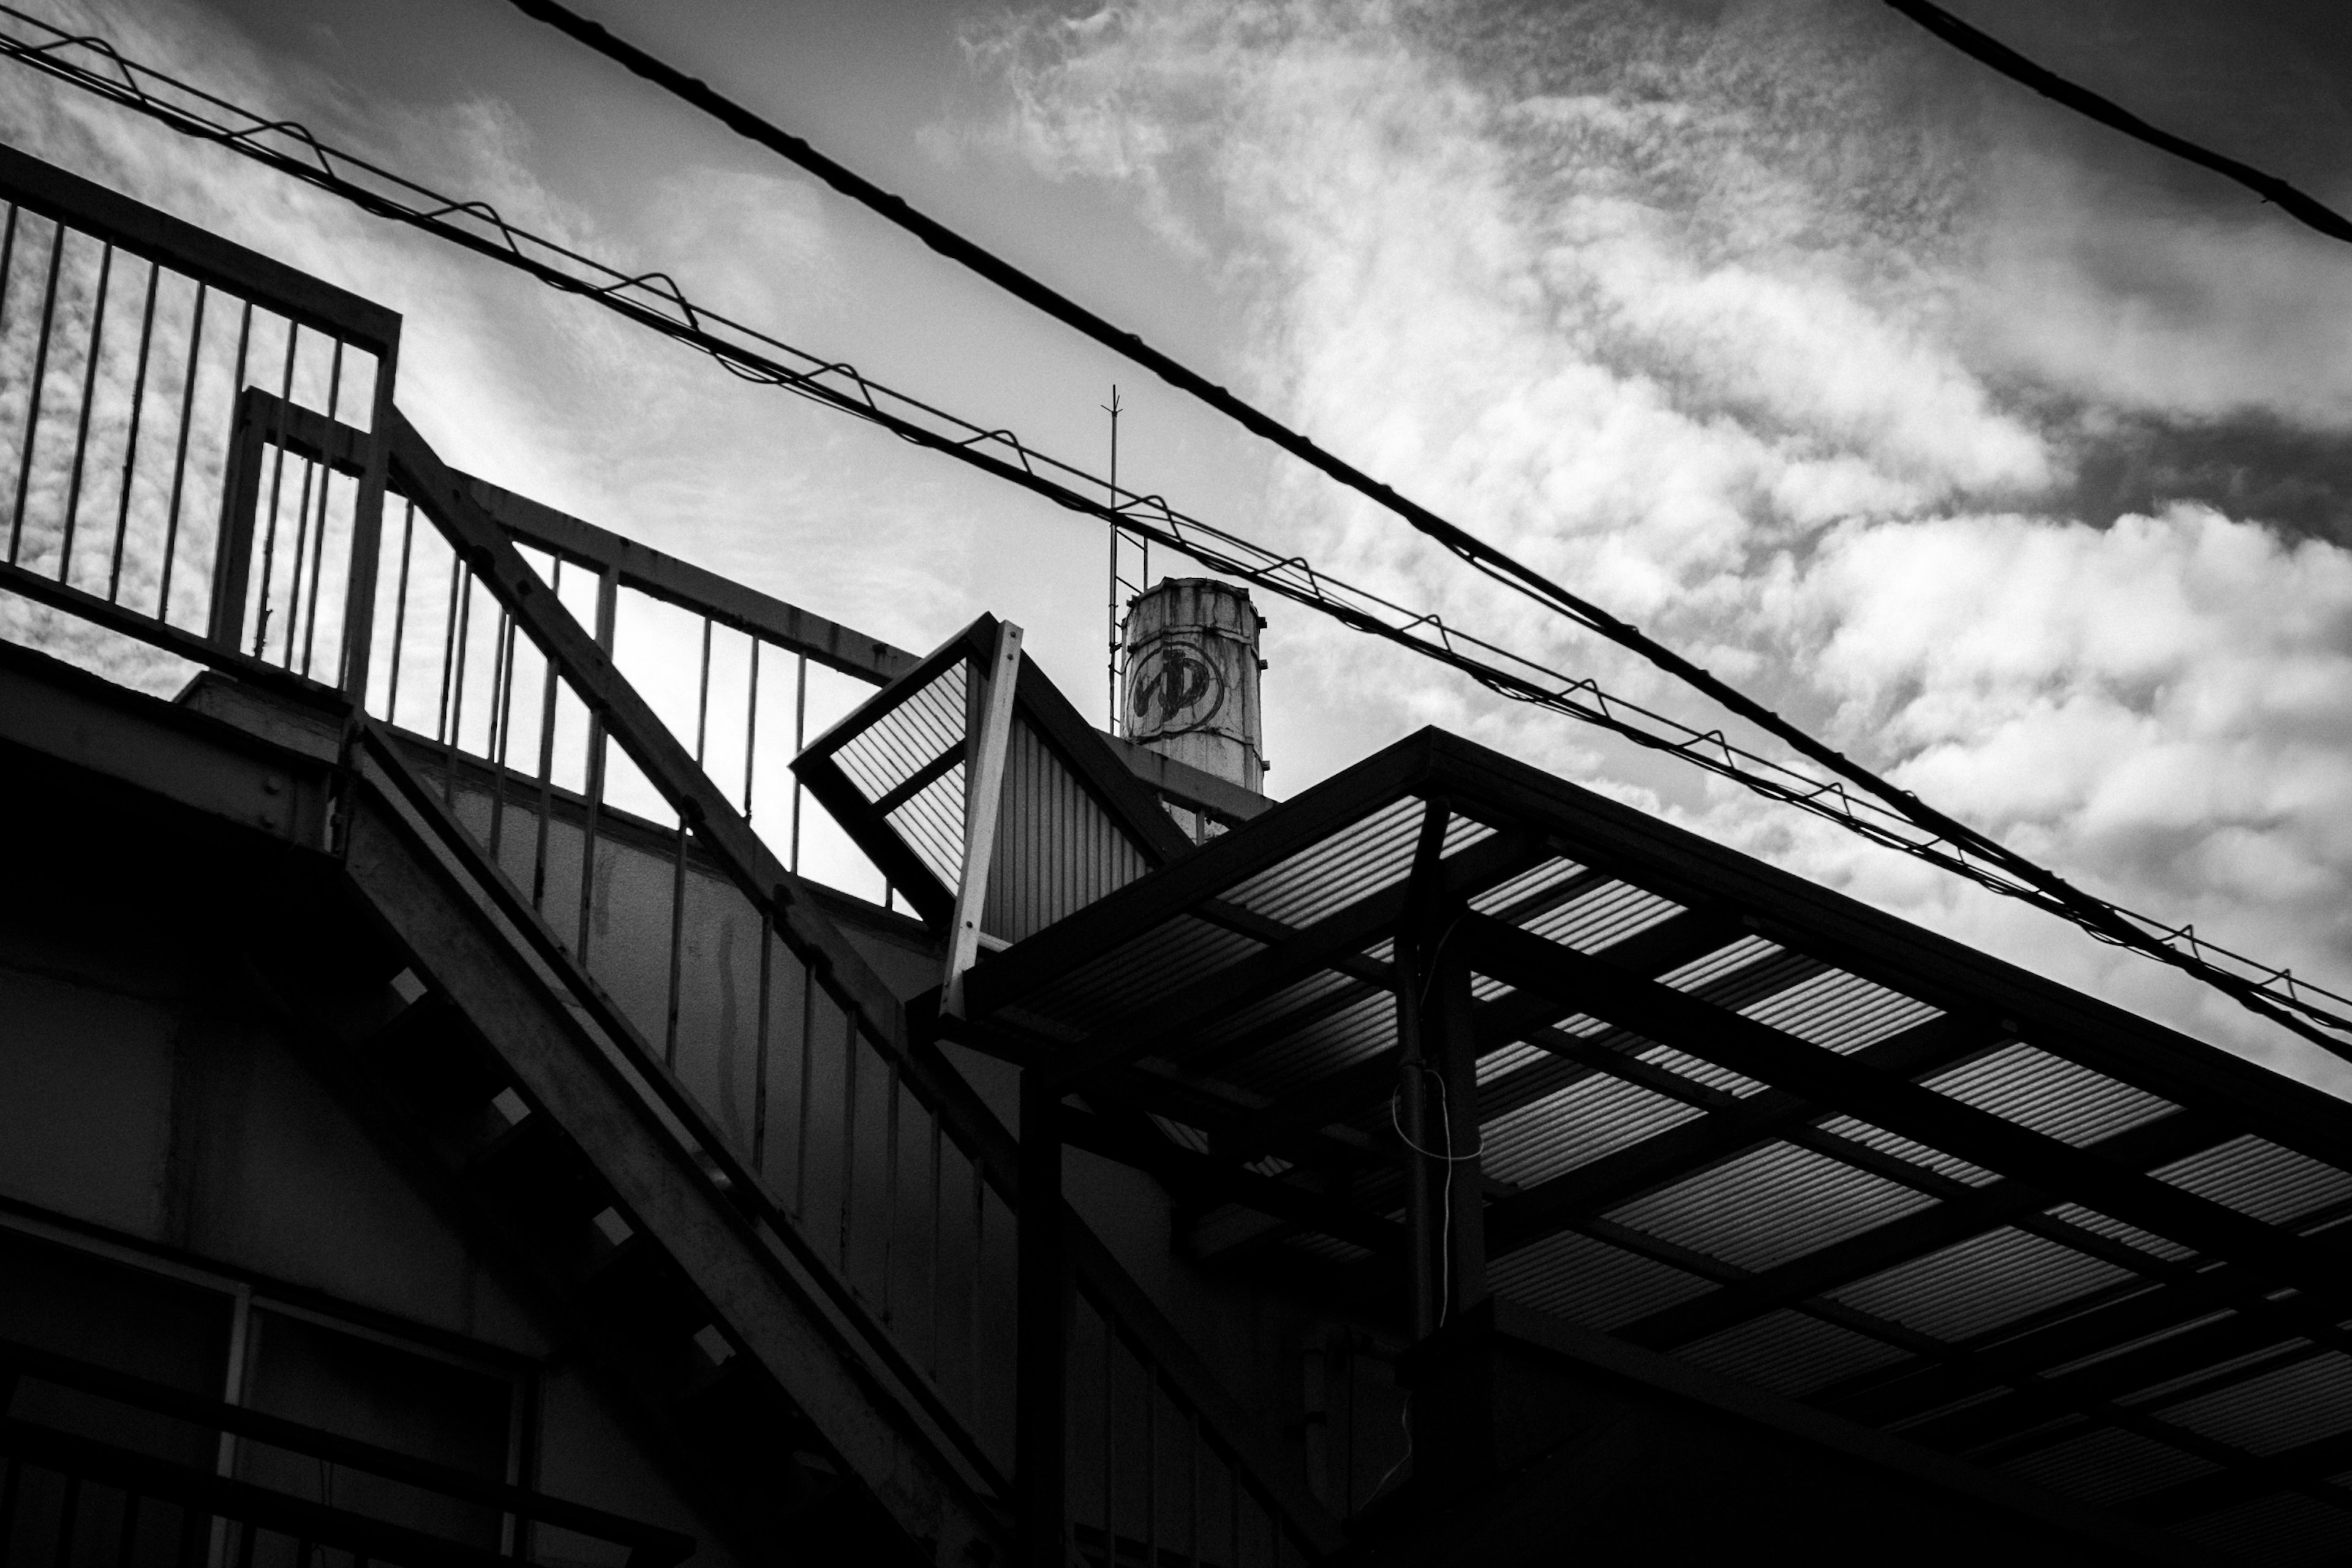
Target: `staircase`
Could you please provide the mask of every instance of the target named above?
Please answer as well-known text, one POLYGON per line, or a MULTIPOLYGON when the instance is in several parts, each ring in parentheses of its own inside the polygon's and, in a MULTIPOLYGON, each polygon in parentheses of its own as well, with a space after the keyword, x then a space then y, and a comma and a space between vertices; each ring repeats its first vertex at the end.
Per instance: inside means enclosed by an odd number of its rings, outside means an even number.
MULTIPOLYGON (((243 962, 384 1142, 503 1245, 752 1553, 935 1562, 1279 1563, 1328 1556, 1339 1534, 1262 1431, 1054 1191, 1026 1209, 1014 1134, 938 1049, 911 1037, 877 938, 851 939, 829 894, 798 875, 801 801, 779 767, 778 669, 795 672, 797 750, 812 668, 876 685, 905 672, 906 655, 455 473, 394 404, 399 322, 389 312, 3 149, 8 245, 49 247, 28 411, 0 585, 16 597, 9 639, 109 673, 107 690, 14 651, 10 677, 27 701, 100 703, 152 751, 83 747, 79 761, 288 846, 281 924, 252 932, 243 962), (1010 1348, 1038 1298, 1016 1286, 1024 1233, 1062 1260, 1061 1376, 1017 1378, 1010 1348), (1016 1432, 1076 1424, 1078 1405, 1101 1412, 1101 1444, 1072 1445, 1051 1478, 1022 1471, 1016 1432), (642 689, 615 656, 623 626, 658 611, 677 629, 642 689), (200 668, 176 713, 121 688, 170 690, 200 668), (772 826, 788 790, 790 837, 772 826)), ((905 921, 883 935, 919 956, 927 937, 905 921)))

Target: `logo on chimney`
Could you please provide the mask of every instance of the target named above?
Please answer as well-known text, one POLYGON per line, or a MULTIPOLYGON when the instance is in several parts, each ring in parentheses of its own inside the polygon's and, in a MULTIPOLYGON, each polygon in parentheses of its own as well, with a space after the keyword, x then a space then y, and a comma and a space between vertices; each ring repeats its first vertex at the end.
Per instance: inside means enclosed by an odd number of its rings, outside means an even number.
POLYGON ((1171 641, 1160 643, 1143 655, 1129 679, 1129 733, 1141 740, 1208 728, 1223 706, 1227 693, 1223 676, 1198 648, 1171 641))

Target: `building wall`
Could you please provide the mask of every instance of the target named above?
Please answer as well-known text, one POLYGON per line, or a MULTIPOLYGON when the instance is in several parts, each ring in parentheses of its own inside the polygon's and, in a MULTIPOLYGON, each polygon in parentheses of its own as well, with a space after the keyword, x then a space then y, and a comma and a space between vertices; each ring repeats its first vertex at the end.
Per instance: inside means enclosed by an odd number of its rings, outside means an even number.
MULTIPOLYGON (((266 919, 244 896, 270 882, 262 867, 114 851, 55 833, 16 855, 0 910, 0 1334, 113 1365, 691 1533, 703 1543, 698 1563, 734 1562, 616 1407, 573 1363, 486 1249, 380 1149, 305 1058, 318 1045, 288 1031, 242 978, 234 936, 266 919)), ((303 1485, 266 1472, 272 1457, 253 1452, 236 1461, 249 1479, 303 1485)))

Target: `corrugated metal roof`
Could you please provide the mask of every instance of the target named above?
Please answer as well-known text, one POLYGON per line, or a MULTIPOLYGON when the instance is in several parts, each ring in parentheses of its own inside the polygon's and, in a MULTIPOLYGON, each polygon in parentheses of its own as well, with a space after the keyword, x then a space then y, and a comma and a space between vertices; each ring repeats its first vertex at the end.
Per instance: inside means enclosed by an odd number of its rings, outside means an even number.
POLYGON ((1796 1311, 1784 1309, 1685 1346, 1681 1353, 1695 1363, 1793 1397, 1801 1397, 1825 1384, 1899 1360, 1904 1352, 1893 1345, 1796 1311))
POLYGON ((2158 1489, 2216 1472, 2221 1466, 2135 1432, 2111 1427, 2099 1427, 2001 1465, 2003 1471, 2089 1503, 2108 1504, 2144 1495, 2158 1489))
MULTIPOLYGON (((2266 1481, 2241 1466, 2316 1440, 2351 1443, 2352 1311, 2334 1254, 2287 1266, 2214 1220, 2232 1213, 2286 1244, 2352 1220, 2352 1173, 2323 1155, 2352 1145, 2352 1113, 2307 1095, 2285 1119, 2236 1078, 2213 1052, 1807 889, 1524 769, 1491 801, 1477 780, 1517 765, 1444 738, 1419 743, 1469 759, 1439 781, 1373 766, 1269 813, 1004 953, 1029 965, 1013 1005, 1056 1040, 1148 1033, 1152 1066, 1122 1093, 1168 1093, 1172 1135, 1212 1153, 1234 1136, 1257 1168, 1396 1222, 1409 1154, 1392 1131, 1402 976, 1439 1041, 1447 1006, 1430 971, 1394 968, 1404 921, 1423 919, 1419 951, 1467 969, 1492 1289, 1514 1301, 1957 1452, 2092 1503, 2145 1500, 2184 1531, 2226 1518, 2283 1542, 2333 1539, 2292 1500, 2335 1499, 2352 1519, 2352 1490, 2322 1476, 2266 1481), (1415 868, 1430 812, 1449 812, 1441 856, 1415 868)), ((1397 1259, 1292 1219, 1276 1233, 1293 1267, 1326 1267, 1354 1301, 1395 1300, 1397 1259)))
POLYGON ((1776 1142, 1615 1210, 1609 1218, 1743 1268, 1758 1270, 1801 1255, 1933 1203, 1927 1195, 1791 1144, 1776 1142))

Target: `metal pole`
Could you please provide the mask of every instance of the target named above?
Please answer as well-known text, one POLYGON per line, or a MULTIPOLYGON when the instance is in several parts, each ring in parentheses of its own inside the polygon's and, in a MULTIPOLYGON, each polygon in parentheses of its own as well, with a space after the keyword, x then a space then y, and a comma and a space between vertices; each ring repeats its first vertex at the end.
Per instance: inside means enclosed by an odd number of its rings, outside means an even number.
POLYGON ((1017 1248, 1016 1408, 1014 1484, 1018 1560, 1024 1568, 1066 1568, 1066 1363, 1070 1286, 1062 1235, 1062 1151, 1058 1130, 1059 1100, 1044 1069, 1031 1068, 1022 1072, 1019 1162, 1021 1195, 1017 1248))

